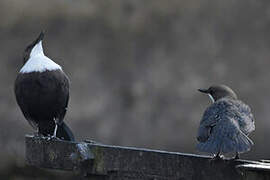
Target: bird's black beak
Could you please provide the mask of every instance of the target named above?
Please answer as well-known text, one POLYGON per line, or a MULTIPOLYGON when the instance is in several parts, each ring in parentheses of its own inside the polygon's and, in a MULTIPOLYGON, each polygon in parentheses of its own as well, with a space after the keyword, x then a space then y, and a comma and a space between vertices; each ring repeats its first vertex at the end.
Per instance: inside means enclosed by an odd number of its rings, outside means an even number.
POLYGON ((198 89, 199 92, 208 94, 208 92, 209 94, 208 89, 198 89))
POLYGON ((27 46, 24 52, 23 59, 23 63, 24 65, 29 58, 32 48, 38 43, 43 40, 44 36, 44 31, 41 31, 41 32, 37 38, 30 44, 27 46))
POLYGON ((33 43, 33 45, 34 45, 38 43, 43 40, 44 36, 44 31, 41 31, 41 32, 38 37, 33 43))
POLYGON ((41 32, 37 38, 29 45, 27 47, 25 51, 30 50, 38 43, 43 40, 44 36, 44 31, 41 31, 41 32))

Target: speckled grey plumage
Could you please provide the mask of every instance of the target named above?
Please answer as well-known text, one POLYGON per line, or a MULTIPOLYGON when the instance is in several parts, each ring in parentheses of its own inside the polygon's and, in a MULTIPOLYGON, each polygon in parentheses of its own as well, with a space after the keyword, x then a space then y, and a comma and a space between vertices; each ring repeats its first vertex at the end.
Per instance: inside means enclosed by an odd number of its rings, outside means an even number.
POLYGON ((212 153, 216 154, 220 152, 221 153, 237 152, 240 153, 244 152, 249 151, 253 143, 248 137, 249 133, 255 130, 254 118, 248 105, 244 104, 242 101, 235 99, 225 97, 220 99, 219 99, 207 108, 200 123, 197 140, 198 138, 199 142, 197 146, 197 150, 204 152, 212 153))

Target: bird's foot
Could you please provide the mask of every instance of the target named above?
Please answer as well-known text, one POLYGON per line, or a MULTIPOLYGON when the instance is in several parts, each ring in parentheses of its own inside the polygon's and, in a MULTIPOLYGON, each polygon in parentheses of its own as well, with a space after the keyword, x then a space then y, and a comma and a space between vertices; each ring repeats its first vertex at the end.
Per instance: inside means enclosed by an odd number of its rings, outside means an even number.
POLYGON ((46 135, 46 140, 50 141, 53 140, 61 140, 61 139, 53 135, 48 135, 47 137, 46 135))
POLYGON ((240 157, 239 153, 236 153, 235 158, 234 156, 233 160, 237 160, 241 158, 240 157))
POLYGON ((216 154, 212 159, 210 159, 211 162, 220 161, 224 159, 224 156, 219 154, 220 153, 216 154))

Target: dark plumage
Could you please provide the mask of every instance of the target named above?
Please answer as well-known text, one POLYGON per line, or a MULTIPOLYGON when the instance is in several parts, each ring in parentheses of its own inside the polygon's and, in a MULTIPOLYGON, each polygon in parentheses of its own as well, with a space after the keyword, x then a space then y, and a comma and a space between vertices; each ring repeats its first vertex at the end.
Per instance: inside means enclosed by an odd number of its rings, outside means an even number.
POLYGON ((27 47, 24 57, 24 64, 16 79, 14 88, 17 102, 24 116, 34 129, 37 129, 39 133, 45 136, 50 136, 55 135, 60 138, 73 141, 74 139, 73 133, 63 121, 64 117, 66 113, 69 99, 69 80, 65 73, 63 72, 61 67, 44 55, 43 52, 41 41, 44 35, 41 33, 37 40, 36 40, 27 47), (28 60, 25 59, 28 56, 28 60))

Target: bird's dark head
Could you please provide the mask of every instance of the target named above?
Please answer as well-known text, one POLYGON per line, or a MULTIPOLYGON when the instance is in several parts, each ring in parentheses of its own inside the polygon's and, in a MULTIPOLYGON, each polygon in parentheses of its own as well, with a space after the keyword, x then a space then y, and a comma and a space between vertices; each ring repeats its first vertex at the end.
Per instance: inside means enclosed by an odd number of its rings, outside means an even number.
POLYGON ((42 31, 39 35, 32 43, 27 46, 24 52, 23 57, 23 64, 25 64, 30 57, 31 52, 32 50, 35 46, 37 44, 41 41, 43 40, 44 36, 44 32, 42 31))
POLYGON ((212 86, 207 89, 199 89, 197 90, 203 93, 208 94, 212 101, 214 102, 222 98, 226 97, 234 99, 237 99, 237 96, 232 89, 225 85, 216 85, 212 86))

